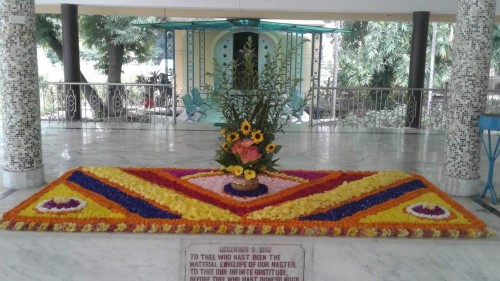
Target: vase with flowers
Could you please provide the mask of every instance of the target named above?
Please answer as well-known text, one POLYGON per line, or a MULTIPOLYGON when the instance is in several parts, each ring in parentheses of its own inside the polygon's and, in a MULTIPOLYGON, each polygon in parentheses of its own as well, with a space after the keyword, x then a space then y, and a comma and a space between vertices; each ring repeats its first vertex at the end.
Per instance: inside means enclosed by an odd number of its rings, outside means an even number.
POLYGON ((259 188, 258 175, 266 173, 276 171, 277 162, 276 155, 281 150, 281 145, 277 144, 276 139, 278 133, 284 133, 283 128, 287 121, 286 109, 290 115, 302 110, 308 99, 304 98, 301 105, 291 108, 289 105, 300 80, 286 75, 287 62, 294 52, 290 52, 286 55, 281 52, 281 44, 278 44, 278 50, 275 55, 267 54, 265 63, 261 71, 257 71, 255 52, 251 38, 249 38, 241 52, 241 60, 224 67, 215 63, 215 74, 210 74, 219 86, 215 90, 208 85, 208 93, 219 106, 225 123, 221 130, 220 141, 215 160, 221 165, 221 171, 235 175, 231 186, 237 190, 250 190, 259 188))

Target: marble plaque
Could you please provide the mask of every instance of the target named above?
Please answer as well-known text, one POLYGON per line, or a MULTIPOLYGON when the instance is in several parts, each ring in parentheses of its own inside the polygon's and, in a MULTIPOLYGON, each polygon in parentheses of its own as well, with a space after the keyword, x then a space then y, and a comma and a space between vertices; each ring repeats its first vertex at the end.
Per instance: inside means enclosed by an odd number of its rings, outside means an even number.
POLYGON ((279 243, 273 244, 219 243, 188 242, 184 244, 182 251, 183 268, 181 269, 184 281, 304 281, 305 277, 306 251, 302 244, 283 244, 279 243))

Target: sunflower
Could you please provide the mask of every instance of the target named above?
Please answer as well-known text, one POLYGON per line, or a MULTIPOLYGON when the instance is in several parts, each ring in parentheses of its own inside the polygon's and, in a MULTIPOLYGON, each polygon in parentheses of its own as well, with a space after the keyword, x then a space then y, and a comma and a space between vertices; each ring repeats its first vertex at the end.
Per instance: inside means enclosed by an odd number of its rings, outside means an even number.
POLYGON ((229 134, 227 134, 226 139, 228 142, 232 143, 239 139, 240 136, 239 135, 237 132, 233 132, 229 134))
POLYGON ((248 121, 244 120, 246 121, 242 122, 240 130, 241 130, 241 131, 244 135, 248 135, 251 131, 251 125, 248 121))
POLYGON ((220 146, 224 151, 228 151, 229 147, 228 143, 227 142, 223 142, 220 146))
POLYGON ((272 144, 268 144, 265 149, 268 153, 271 153, 275 150, 276 146, 275 144, 271 143, 272 144))
POLYGON ((246 170, 244 171, 245 179, 246 180, 250 180, 256 177, 256 172, 252 170, 246 170))
POLYGON ((226 128, 222 128, 220 132, 220 135, 224 136, 226 133, 226 128))
POLYGON ((262 130, 258 130, 252 133, 252 138, 251 138, 253 142, 257 144, 263 141, 264 139, 264 137, 261 131, 262 130))

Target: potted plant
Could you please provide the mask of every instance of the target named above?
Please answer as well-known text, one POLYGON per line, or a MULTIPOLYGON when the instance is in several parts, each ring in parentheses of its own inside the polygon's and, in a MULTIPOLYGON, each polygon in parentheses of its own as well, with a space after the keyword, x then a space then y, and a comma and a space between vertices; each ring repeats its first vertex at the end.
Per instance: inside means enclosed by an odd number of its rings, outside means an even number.
POLYGON ((294 94, 300 81, 286 75, 287 60, 294 54, 283 54, 280 43, 276 56, 266 55, 266 62, 262 70, 258 73, 255 57, 255 51, 250 37, 244 47, 241 54, 241 61, 234 61, 229 65, 224 67, 215 63, 215 74, 209 74, 221 85, 234 85, 215 88, 207 86, 209 96, 218 104, 225 122, 221 130, 220 145, 216 155, 216 160, 221 166, 222 172, 234 174, 232 188, 239 190, 248 190, 255 189, 259 186, 258 175, 269 172, 276 171, 277 162, 276 155, 282 147, 276 143, 277 133, 284 133, 283 128, 287 123, 287 116, 290 116, 303 109, 307 102, 307 98, 303 99, 299 106, 290 107, 294 94))

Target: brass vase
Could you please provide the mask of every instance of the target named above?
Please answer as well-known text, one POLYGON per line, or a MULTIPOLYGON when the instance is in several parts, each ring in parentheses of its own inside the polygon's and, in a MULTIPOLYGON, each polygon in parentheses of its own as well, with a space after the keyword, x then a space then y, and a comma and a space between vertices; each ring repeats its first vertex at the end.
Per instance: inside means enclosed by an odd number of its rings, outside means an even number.
POLYGON ((233 179, 231 183, 232 188, 236 190, 243 191, 250 191, 258 189, 260 184, 258 177, 256 177, 250 180, 246 180, 244 176, 233 176, 233 179))

